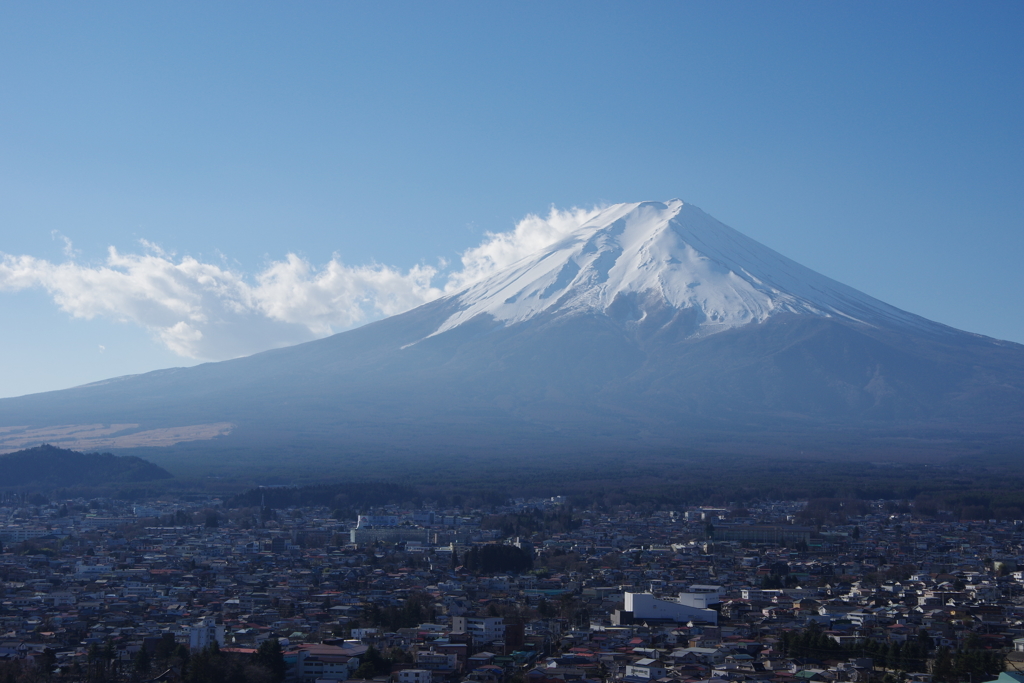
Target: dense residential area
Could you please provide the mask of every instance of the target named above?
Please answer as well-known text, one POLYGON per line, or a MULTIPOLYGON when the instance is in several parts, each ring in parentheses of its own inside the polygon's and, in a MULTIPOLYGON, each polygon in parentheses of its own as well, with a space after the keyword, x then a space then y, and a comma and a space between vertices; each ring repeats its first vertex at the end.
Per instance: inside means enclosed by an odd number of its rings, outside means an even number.
POLYGON ((566 498, 515 500, 477 510, 435 505, 366 507, 357 515, 326 507, 237 507, 215 498, 134 504, 108 499, 54 501, 8 493, 0 504, 0 681, 388 681, 392 683, 498 683, 763 681, 767 683, 850 681, 856 683, 1024 681, 1024 606, 1024 526, 1021 522, 957 521, 939 514, 922 516, 896 501, 816 500, 668 510, 623 505, 604 509, 575 509, 566 498))

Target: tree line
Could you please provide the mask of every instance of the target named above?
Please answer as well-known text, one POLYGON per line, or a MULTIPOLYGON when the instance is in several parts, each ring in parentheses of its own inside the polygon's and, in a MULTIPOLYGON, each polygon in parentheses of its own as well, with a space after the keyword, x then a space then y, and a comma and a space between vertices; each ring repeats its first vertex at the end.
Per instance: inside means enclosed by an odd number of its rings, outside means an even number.
POLYGON ((833 659, 842 660, 858 657, 871 658, 875 666, 895 671, 932 673, 937 683, 956 683, 967 680, 979 681, 996 678, 1004 669, 1005 659, 1001 652, 983 648, 976 634, 971 634, 962 648, 952 650, 945 646, 933 652, 931 637, 921 628, 916 637, 903 642, 886 642, 870 639, 851 645, 842 645, 825 633, 819 625, 813 623, 802 631, 784 633, 781 642, 782 651, 786 656, 798 658, 804 657, 819 660, 833 659))
POLYGON ((5 683, 35 683, 39 681, 73 681, 83 683, 136 683, 170 672, 169 678, 184 683, 283 683, 286 673, 286 666, 281 647, 277 639, 265 640, 253 654, 223 653, 216 643, 200 651, 190 652, 188 648, 176 642, 173 634, 165 634, 151 650, 144 646, 128 661, 122 661, 112 640, 103 644, 93 643, 89 648, 83 661, 64 666, 58 671, 56 655, 52 649, 47 649, 39 656, 34 664, 25 660, 0 661, 0 682, 5 683))

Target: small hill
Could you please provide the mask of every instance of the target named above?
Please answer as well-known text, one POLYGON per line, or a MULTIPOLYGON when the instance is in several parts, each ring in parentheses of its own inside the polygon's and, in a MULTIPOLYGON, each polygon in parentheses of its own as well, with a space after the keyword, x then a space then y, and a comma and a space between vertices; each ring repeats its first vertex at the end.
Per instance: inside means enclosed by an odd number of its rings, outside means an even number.
POLYGON ((30 485, 47 488, 56 488, 78 486, 96 486, 114 483, 138 482, 174 478, 171 474, 155 464, 134 456, 115 456, 109 453, 81 453, 44 444, 40 446, 0 456, 0 488, 10 488, 30 485))

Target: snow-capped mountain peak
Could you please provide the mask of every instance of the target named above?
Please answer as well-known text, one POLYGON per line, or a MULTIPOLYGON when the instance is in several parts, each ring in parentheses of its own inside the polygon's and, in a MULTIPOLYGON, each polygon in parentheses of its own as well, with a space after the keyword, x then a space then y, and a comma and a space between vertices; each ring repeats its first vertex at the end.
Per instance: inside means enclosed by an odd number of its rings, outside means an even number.
POLYGON ((778 313, 796 313, 828 317, 835 316, 868 324, 900 323, 917 327, 935 325, 810 270, 730 228, 694 206, 677 200, 620 204, 605 209, 566 238, 451 296, 461 307, 433 333, 440 334, 484 313, 509 326, 546 313, 569 315, 600 312, 642 323, 650 311, 668 308, 688 311, 691 336, 703 336, 739 326, 761 322, 778 313))

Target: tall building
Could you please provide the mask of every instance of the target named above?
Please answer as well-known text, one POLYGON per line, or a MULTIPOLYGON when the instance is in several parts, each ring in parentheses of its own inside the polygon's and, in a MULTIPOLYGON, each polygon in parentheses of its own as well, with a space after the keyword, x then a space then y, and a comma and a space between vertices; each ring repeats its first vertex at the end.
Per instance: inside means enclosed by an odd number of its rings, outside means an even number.
POLYGON ((189 629, 189 637, 190 649, 194 652, 204 649, 216 642, 219 647, 223 647, 225 643, 224 636, 224 625, 218 625, 213 618, 208 617, 203 619, 189 629))

